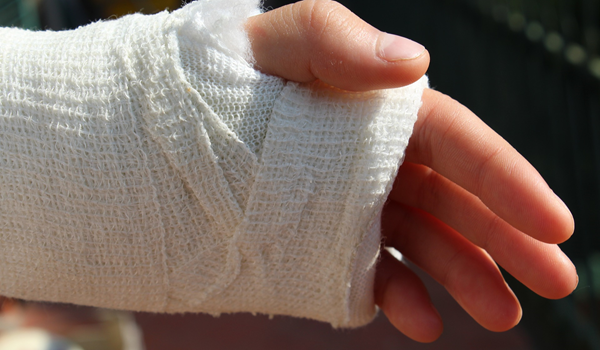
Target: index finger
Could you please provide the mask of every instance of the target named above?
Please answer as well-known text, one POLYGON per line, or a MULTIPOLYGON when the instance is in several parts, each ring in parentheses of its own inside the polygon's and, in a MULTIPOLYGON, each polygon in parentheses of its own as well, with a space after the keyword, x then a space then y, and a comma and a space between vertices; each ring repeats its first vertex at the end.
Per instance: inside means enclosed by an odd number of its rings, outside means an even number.
POLYGON ((436 91, 426 89, 423 95, 423 101, 411 140, 406 151, 406 161, 426 165, 480 198, 491 210, 514 227, 538 240, 549 243, 561 243, 572 235, 574 228, 573 217, 564 203, 555 195, 535 168, 528 162, 509 144, 469 110, 453 99, 436 91))

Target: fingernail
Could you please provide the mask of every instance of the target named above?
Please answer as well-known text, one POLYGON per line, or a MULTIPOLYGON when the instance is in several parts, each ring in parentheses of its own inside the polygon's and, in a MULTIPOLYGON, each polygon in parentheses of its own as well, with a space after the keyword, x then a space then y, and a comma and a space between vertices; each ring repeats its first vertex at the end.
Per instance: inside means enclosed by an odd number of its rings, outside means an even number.
POLYGON ((387 33, 381 33, 379 38, 378 49, 378 54, 380 58, 392 62, 402 60, 408 60, 416 58, 422 55, 425 51, 425 47, 422 45, 409 39, 399 36, 387 33))

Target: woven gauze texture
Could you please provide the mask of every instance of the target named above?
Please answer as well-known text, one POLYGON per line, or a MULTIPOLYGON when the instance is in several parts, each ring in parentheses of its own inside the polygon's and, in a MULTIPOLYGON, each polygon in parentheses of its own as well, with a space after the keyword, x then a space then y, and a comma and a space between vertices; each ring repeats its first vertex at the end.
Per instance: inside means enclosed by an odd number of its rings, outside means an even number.
POLYGON ((373 301, 373 278, 380 245, 379 216, 412 130, 426 78, 405 88, 363 93, 347 93, 319 83, 297 84, 254 71, 242 22, 258 12, 257 1, 211 0, 192 3, 172 13, 165 12, 150 16, 132 15, 63 32, 32 32, 16 29, 0 29, 0 296, 152 312, 252 312, 289 315, 326 321, 337 327, 354 327, 370 322, 376 311, 373 301))

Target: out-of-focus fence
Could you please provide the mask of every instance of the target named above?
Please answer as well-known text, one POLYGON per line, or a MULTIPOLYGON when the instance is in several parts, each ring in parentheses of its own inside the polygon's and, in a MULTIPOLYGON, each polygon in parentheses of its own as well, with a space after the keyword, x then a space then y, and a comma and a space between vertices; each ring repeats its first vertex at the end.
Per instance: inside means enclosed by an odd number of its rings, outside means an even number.
POLYGON ((35 28, 39 27, 39 19, 37 9, 37 1, 33 0, 0 0, 0 25, 5 26, 13 26, 25 28, 35 28))

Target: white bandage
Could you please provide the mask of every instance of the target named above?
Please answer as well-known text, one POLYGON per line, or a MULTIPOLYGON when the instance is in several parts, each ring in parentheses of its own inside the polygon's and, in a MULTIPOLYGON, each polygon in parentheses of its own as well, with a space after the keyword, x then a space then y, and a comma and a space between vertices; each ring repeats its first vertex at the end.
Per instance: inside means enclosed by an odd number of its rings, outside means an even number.
POLYGON ((0 295, 25 299, 64 302, 120 309, 163 312, 254 312, 291 315, 322 320, 341 327, 359 326, 371 320, 375 313, 372 287, 380 240, 379 216, 412 130, 426 78, 405 88, 352 94, 318 83, 302 85, 262 74, 252 68, 242 22, 257 11, 257 1, 203 0, 173 12, 149 16, 133 15, 64 32, 31 32, 15 29, 0 29, 0 295))

